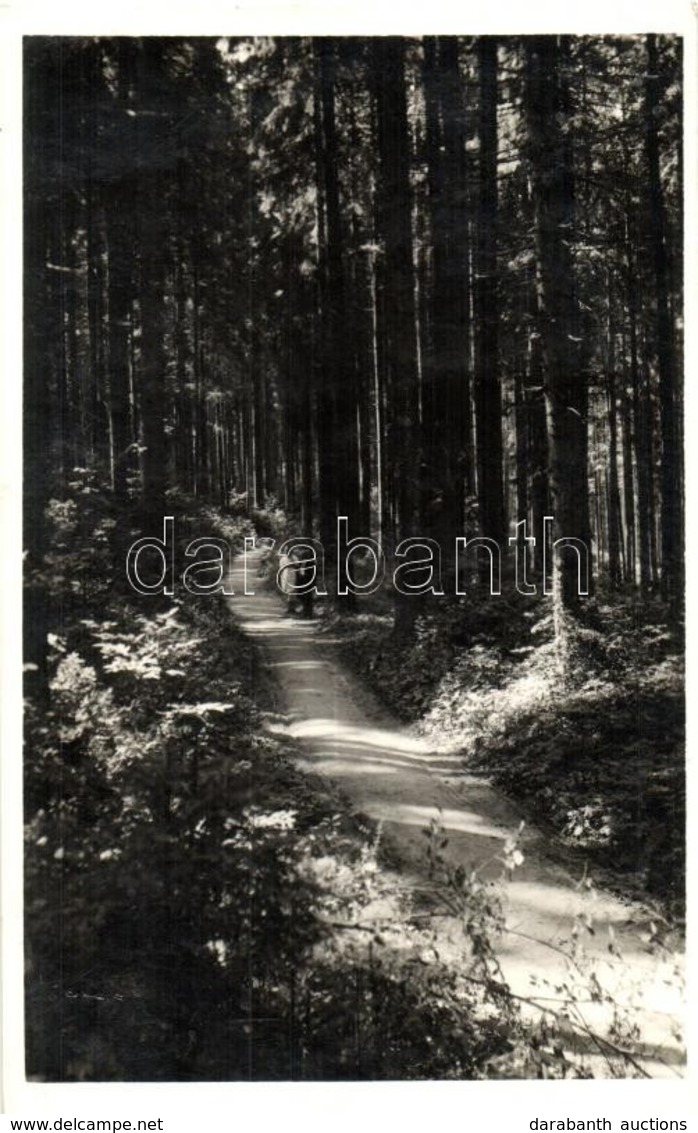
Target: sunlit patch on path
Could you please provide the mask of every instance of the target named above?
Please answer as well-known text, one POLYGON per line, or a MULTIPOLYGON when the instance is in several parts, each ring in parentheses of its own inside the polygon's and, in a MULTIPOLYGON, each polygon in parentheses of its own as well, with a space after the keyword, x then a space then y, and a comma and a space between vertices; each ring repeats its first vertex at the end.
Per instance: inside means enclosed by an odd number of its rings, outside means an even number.
MULTIPOLYGON (((239 559, 231 577, 235 596, 228 603, 241 628, 258 642, 279 694, 278 711, 266 719, 266 728, 300 742, 303 767, 336 781, 356 808, 382 824, 408 888, 429 887, 423 830, 437 817, 448 843, 445 853, 450 861, 468 870, 477 869, 485 879, 501 875, 504 847, 521 822, 517 809, 482 780, 463 772, 457 754, 431 750, 428 741, 407 731, 380 705, 368 688, 336 661, 332 641, 312 622, 285 616, 281 600, 269 589, 245 597, 243 561, 239 559)), ((637 1022, 647 1040, 641 1064, 655 1077, 680 1073, 682 1055, 675 1033, 684 1007, 671 961, 650 954, 647 946, 649 917, 640 907, 579 885, 549 854, 542 834, 526 828, 520 840, 525 860, 513 873, 506 890, 506 929, 497 945, 498 960, 513 992, 525 999, 533 995, 554 998, 560 985, 575 977, 566 958, 573 929, 582 925, 583 953, 602 989, 611 993, 619 1004, 638 1004, 637 1022)), ((585 1002, 583 1008, 589 1027, 608 1028, 610 1008, 604 1003, 585 1002)), ((248 577, 253 577, 259 555, 248 555, 248 577)), ((444 949, 447 953, 449 928, 444 921, 444 949)))

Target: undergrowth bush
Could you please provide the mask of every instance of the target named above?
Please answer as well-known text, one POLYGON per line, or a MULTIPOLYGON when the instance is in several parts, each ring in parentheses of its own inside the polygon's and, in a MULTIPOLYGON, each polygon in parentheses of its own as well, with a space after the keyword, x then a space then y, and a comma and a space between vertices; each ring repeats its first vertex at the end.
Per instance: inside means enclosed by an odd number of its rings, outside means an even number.
MULTIPOLYGON (((501 909, 489 886, 445 868, 437 828, 427 831, 433 864, 443 875, 434 892, 444 909, 416 907, 384 865, 380 839, 329 786, 297 770, 290 741, 264 732, 265 691, 254 649, 226 619, 216 599, 139 600, 115 580, 124 517, 104 513, 92 484, 77 476, 70 499, 51 502, 52 539, 44 581, 52 596, 49 705, 27 704, 25 731, 27 1023, 27 1073, 42 1080, 180 1080, 579 1076, 586 1071, 568 1058, 553 1020, 525 1028, 496 963, 494 942, 502 926, 501 909), (432 914, 444 910, 462 926, 462 948, 456 955, 440 956, 432 914)), ((538 741, 525 673, 546 674, 549 644, 533 645, 531 611, 523 602, 506 610, 457 609, 419 618, 412 648, 389 638, 380 615, 352 618, 354 654, 407 715, 423 715, 431 705, 430 727, 459 735, 456 725, 477 723, 472 752, 489 757, 529 723, 532 749, 538 741), (523 689, 516 713, 511 691, 517 680, 523 689), (499 648, 485 648, 495 634, 499 648)), ((205 525, 238 547, 252 530, 246 508, 199 513, 189 508, 181 536, 192 537, 205 525)), ((603 839, 613 827, 602 794, 587 797, 588 810, 565 819, 603 839)), ((673 660, 665 647, 663 688, 674 688, 673 660)), ((612 640, 605 655, 622 668, 623 647, 612 640)), ((666 781, 654 778, 659 806, 667 806, 666 781)), ((273 506, 265 521, 281 530, 285 520, 273 506)))
POLYGON ((485 599, 480 607, 471 598, 434 605, 419 616, 410 642, 394 637, 390 617, 366 613, 349 620, 333 618, 329 626, 339 638, 341 653, 402 719, 415 723, 437 748, 461 752, 469 769, 490 775, 503 790, 524 802, 530 815, 595 866, 616 874, 617 881, 659 898, 672 915, 681 915, 683 906, 685 843, 684 708, 681 644, 665 624, 662 604, 620 598, 589 603, 588 618, 576 628, 569 652, 573 662, 564 681, 560 678, 551 616, 543 602, 515 597, 485 599))
MULTIPOLYGON (((446 970, 412 971, 415 942, 403 931, 399 948, 380 946, 377 931, 348 948, 337 941, 337 925, 350 934, 370 904, 384 899, 395 883, 379 873, 368 829, 360 827, 332 795, 294 769, 279 740, 259 733, 260 716, 243 686, 245 643, 230 629, 224 650, 214 609, 190 604, 148 619, 122 611, 107 623, 88 623, 95 652, 103 657, 100 670, 54 639, 52 706, 48 716, 28 715, 27 808, 28 1069, 31 1075, 50 1080, 123 1080, 472 1076, 512 1041, 500 1021, 480 1012, 481 993, 466 995, 446 970)), ((390 918, 394 928, 401 918, 393 907, 390 918)))
MULTIPOLYGON (((104 581, 98 602, 69 607, 57 599, 49 659, 50 699, 44 709, 29 700, 25 720, 27 1071, 31 1078, 54 1081, 249 1079, 478 1076, 515 1041, 513 1025, 491 1010, 486 990, 458 984, 452 972, 415 961, 421 939, 394 904, 395 880, 377 865, 378 842, 330 788, 296 770, 287 741, 265 734, 259 700, 264 691, 254 652, 213 600, 140 601, 104 581), (376 905, 389 908, 393 937, 382 940, 373 913, 376 905)), ((73 554, 78 507, 55 510, 65 539, 54 547, 55 589, 70 587, 70 570, 58 569, 60 556, 73 554)), ((88 524, 80 567, 86 577, 113 557, 113 546, 90 553, 88 524)))

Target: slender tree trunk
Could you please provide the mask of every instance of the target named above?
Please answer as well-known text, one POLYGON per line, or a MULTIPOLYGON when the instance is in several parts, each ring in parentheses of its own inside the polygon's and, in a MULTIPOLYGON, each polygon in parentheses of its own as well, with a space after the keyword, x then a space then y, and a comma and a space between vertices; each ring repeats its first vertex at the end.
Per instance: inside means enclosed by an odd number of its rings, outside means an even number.
POLYGON ((479 183, 475 269, 475 390, 477 434, 478 495, 481 531, 484 535, 495 540, 500 547, 505 546, 506 531, 503 490, 501 381, 498 347, 497 223, 498 219, 497 156, 497 40, 489 35, 478 38, 479 84, 479 183))
POLYGON ((544 558, 549 558, 547 549, 544 557, 544 540, 548 536, 543 518, 551 512, 548 470, 549 454, 544 383, 542 344, 537 292, 535 288, 535 277, 528 282, 530 332, 528 339, 527 363, 529 439, 528 448, 530 463, 531 505, 531 534, 536 540, 533 550, 533 561, 536 572, 542 580, 544 558))
MULTIPOLYGON (((356 372, 353 365, 351 344, 347 337, 348 309, 344 271, 346 236, 340 209, 338 152, 335 106, 336 43, 333 38, 319 38, 314 41, 319 75, 321 142, 319 153, 326 214, 326 284, 323 309, 324 331, 324 371, 331 376, 334 423, 332 443, 336 450, 334 491, 337 513, 347 517, 350 534, 356 534, 359 506, 356 372)), ((337 577, 341 590, 346 588, 346 562, 341 558, 337 563, 337 577)), ((344 610, 355 609, 355 595, 350 592, 341 599, 344 610)))
POLYGON ((119 194, 115 194, 107 211, 108 295, 108 372, 107 393, 112 441, 112 485, 116 499, 123 502, 127 497, 129 475, 131 468, 131 447, 135 439, 131 411, 130 384, 132 317, 132 296, 134 265, 134 235, 129 214, 122 206, 119 194))
POLYGON ((106 224, 101 193, 96 186, 89 184, 87 201, 87 245, 86 249, 87 271, 87 303, 89 354, 88 390, 90 431, 89 446, 93 454, 93 459, 102 476, 109 474, 111 465, 110 427, 107 406, 108 398, 106 386, 106 357, 105 344, 107 333, 106 249, 106 224))
POLYGON ((607 398, 607 407, 609 434, 608 473, 608 518, 609 574, 612 587, 617 587, 621 580, 621 533, 619 521, 620 508, 619 493, 618 466, 617 421, 615 326, 613 300, 612 277, 609 272, 608 291, 608 299, 607 398))
POLYGON ((661 546, 662 556, 661 584, 663 597, 668 601, 674 617, 679 617, 683 603, 683 526, 681 488, 681 454, 679 440, 677 396, 677 374, 673 326, 670 318, 666 212, 660 173, 658 125, 660 106, 660 66, 655 35, 647 35, 647 61, 644 111, 645 133, 645 157, 647 172, 648 218, 654 288, 654 346, 659 376, 659 395, 661 430, 661 546))
POLYGON ((191 385, 192 373, 192 349, 189 310, 188 246, 182 228, 184 200, 184 171, 180 166, 178 179, 179 201, 176 220, 178 225, 174 249, 175 269, 175 291, 176 313, 174 332, 177 420, 176 433, 175 470, 177 483, 185 492, 194 494, 194 476, 192 442, 193 436, 191 385))
POLYGON ((433 250, 430 295, 422 325, 422 337, 426 344, 423 392, 423 439, 424 449, 423 520, 431 534, 446 546, 463 530, 465 486, 470 477, 472 458, 469 434, 470 398, 469 242, 463 93, 458 58, 458 40, 454 37, 426 38, 424 42, 424 84, 426 115, 426 144, 429 208, 433 250))
POLYGON ((314 513, 314 456, 313 435, 315 422, 313 396, 314 356, 314 341, 315 337, 310 299, 312 293, 308 284, 304 280, 300 292, 300 316, 303 329, 303 342, 308 344, 308 353, 304 357, 300 379, 301 412, 300 453, 301 500, 300 504, 301 526, 302 532, 310 536, 314 535, 313 517, 314 513))
POLYGON ((338 508, 337 487, 339 471, 338 453, 334 438, 336 415, 336 393, 334 367, 326 364, 330 353, 329 337, 331 322, 327 310, 329 295, 328 235, 325 165, 324 75, 319 47, 314 43, 313 57, 314 79, 313 121, 314 125, 315 175, 317 200, 318 242, 318 266, 314 307, 317 313, 313 383, 315 406, 320 537, 325 551, 327 577, 331 580, 336 568, 336 528, 338 508))
POLYGON ((77 202, 70 198, 62 207, 58 262, 61 269, 61 301, 63 345, 62 351, 63 369, 62 373, 64 414, 63 437, 67 453, 69 472, 78 467, 83 468, 88 466, 87 438, 83 382, 80 370, 79 335, 78 323, 80 307, 79 302, 79 281, 80 265, 77 247, 80 212, 77 202))
POLYGON ((621 396, 622 426, 623 480, 623 494, 626 538, 625 543, 625 581, 636 584, 636 520, 633 469, 633 433, 631 401, 626 391, 624 378, 621 396))
POLYGON ((641 590, 646 594, 651 583, 650 558, 651 500, 653 495, 652 438, 650 425, 651 419, 647 404, 649 395, 648 383, 642 380, 638 331, 639 305, 637 266, 633 249, 633 234, 632 217, 628 206, 626 214, 625 277, 627 295, 629 367, 634 427, 633 444, 635 465, 637 469, 637 558, 639 562, 639 579, 641 590))
MULTIPOLYGON (((142 332, 139 377, 140 408, 143 444, 143 474, 144 512, 149 519, 161 520, 165 507, 165 492, 169 482, 165 424, 168 408, 166 389, 165 316, 164 298, 167 278, 164 233, 145 209, 147 219, 140 232, 141 264, 140 317, 142 332)), ((159 177, 154 177, 154 184, 149 177, 141 182, 142 200, 163 199, 164 190, 159 177)))
POLYGON ((443 255, 446 187, 442 149, 442 130, 437 37, 427 36, 423 42, 424 64, 423 76, 425 107, 425 146, 431 237, 430 242, 422 235, 419 266, 422 279, 420 290, 423 355, 423 374, 421 395, 423 444, 422 483, 423 500, 421 509, 426 534, 439 539, 439 526, 446 522, 444 502, 445 482, 449 477, 445 464, 450 463, 449 444, 439 430, 439 422, 446 409, 444 404, 443 373, 446 362, 442 355, 443 344, 441 339, 439 317, 445 287, 443 255))
POLYGON ((49 694, 47 657, 49 617, 46 585, 42 576, 46 549, 46 506, 49 498, 51 446, 46 434, 46 403, 54 402, 51 418, 55 419, 60 330, 57 314, 57 279, 47 266, 51 261, 51 231, 58 223, 58 202, 42 200, 38 156, 35 139, 51 119, 49 87, 42 59, 32 60, 25 41, 24 94, 24 167, 26 190, 24 241, 24 304, 23 449, 24 473, 23 512, 24 587, 23 628, 24 687, 26 695, 45 700, 49 694))
MULTIPOLYGON (((384 243, 384 287, 381 306, 386 382, 392 401, 392 413, 389 423, 388 442, 392 460, 392 497, 395 501, 397 534, 401 539, 417 534, 420 454, 421 445, 415 411, 418 395, 418 374, 410 179, 410 158, 404 66, 404 42, 395 36, 373 40, 373 81, 376 104, 377 144, 380 174, 377 208, 378 228, 384 243)), ((396 591, 395 628, 397 633, 407 633, 411 627, 416 613, 414 601, 396 591)))
POLYGON ((374 481, 376 486, 376 517, 375 536, 379 543, 384 544, 386 527, 386 485, 388 477, 386 471, 385 417, 383 411, 383 392, 384 374, 381 363, 382 355, 379 329, 377 272, 374 256, 369 258, 371 309, 371 372, 373 381, 372 400, 374 417, 375 461, 374 481))
MULTIPOLYGON (((151 149, 153 137, 147 114, 140 113, 136 156, 138 175, 135 206, 137 244, 139 255, 139 316, 141 333, 138 384, 141 433, 143 445, 143 489, 142 512, 148 522, 162 522, 165 506, 165 492, 170 483, 166 429, 169 412, 166 378, 166 301, 170 247, 168 217, 171 181, 163 170, 153 165, 151 149)), ((137 69, 140 90, 146 107, 158 105, 166 78, 164 41, 156 38, 146 38, 140 41, 137 69)))
MULTIPOLYGON (((200 276, 201 250, 194 248, 195 261, 193 267, 193 353, 192 358, 194 443, 194 461, 195 493, 198 499, 207 499, 211 491, 210 468, 210 444, 204 361, 204 342, 202 312, 202 293, 200 276)), ((255 452, 260 450, 257 428, 257 402, 259 377, 259 362, 253 345, 251 344, 249 354, 253 385, 255 392, 255 452)), ((261 478, 256 474, 256 487, 258 491, 260 480, 264 491, 264 479, 262 471, 261 478)), ((263 506, 263 500, 257 504, 263 506)), ((263 411, 260 415, 263 421, 263 411)))
MULTIPOLYGON (((570 233, 574 231, 574 192, 570 149, 560 123, 568 105, 560 68, 560 47, 556 37, 535 37, 526 40, 527 75, 525 105, 532 175, 540 321, 545 369, 550 462, 550 489, 557 537, 576 538, 591 554, 587 478, 587 432, 586 375, 581 372, 579 344, 581 340, 573 264, 570 248, 570 233)), ((564 615, 579 610, 577 553, 569 549, 553 557, 553 598, 560 640, 564 630, 564 615)))
MULTIPOLYGON (((514 376, 514 396, 516 451, 516 513, 517 521, 527 520, 529 513, 528 472, 530 464, 529 445, 529 415, 523 388, 523 376, 521 369, 517 367, 514 376)), ((528 555, 528 547, 523 548, 528 555)))
MULTIPOLYGON (((362 216, 355 210, 350 219, 350 245, 353 251, 349 258, 351 277, 349 315, 353 368, 352 383, 356 393, 356 429, 359 474, 357 526, 362 534, 371 535, 371 513, 372 469, 371 454, 373 439, 371 407, 373 367, 372 312, 372 286, 370 261, 366 250, 371 235, 362 216)), ((360 199, 365 172, 362 164, 361 134, 357 119, 355 98, 352 90, 348 106, 350 147, 357 160, 351 160, 350 171, 351 199, 360 199)))
POLYGON ((616 378, 614 372, 610 370, 607 381, 607 406, 609 433, 608 472, 608 519, 609 575, 612 586, 617 587, 621 580, 621 534, 619 518, 620 507, 619 498, 617 424, 616 403, 616 378))

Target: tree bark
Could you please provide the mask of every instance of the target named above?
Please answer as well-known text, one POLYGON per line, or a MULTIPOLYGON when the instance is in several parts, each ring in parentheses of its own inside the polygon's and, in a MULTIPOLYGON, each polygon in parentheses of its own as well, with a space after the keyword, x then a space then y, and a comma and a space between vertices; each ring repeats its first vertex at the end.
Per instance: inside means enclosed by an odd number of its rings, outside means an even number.
POLYGON ((423 519, 425 529, 445 546, 464 528, 464 499, 472 458, 469 435, 470 399, 469 359, 470 355, 468 198, 465 162, 464 105, 458 55, 458 41, 454 36, 424 39, 424 85, 426 116, 426 155, 432 258, 429 302, 426 306, 421 335, 426 344, 422 403, 424 448, 423 519))
MULTIPOLYGON (((395 36, 373 40, 373 82, 376 105, 376 119, 380 180, 377 203, 377 226, 384 245, 384 276, 381 313, 386 386, 393 406, 387 436, 392 466, 392 497, 395 503, 396 537, 405 538, 417 534, 420 454, 421 447, 416 410, 418 395, 418 374, 410 179, 410 153, 404 68, 404 41, 395 36)), ((416 613, 414 600, 396 591, 395 628, 397 633, 409 633, 416 613)))
MULTIPOLYGON (((568 109, 567 96, 560 66, 560 45, 556 36, 534 36, 526 40, 527 78, 525 89, 525 107, 534 204, 538 302, 545 372, 549 451, 550 489, 556 536, 581 540, 590 556, 590 530, 587 479, 587 386, 580 362, 580 323, 570 242, 574 231, 574 183, 569 143, 559 122, 568 109)), ((576 554, 570 550, 553 556, 553 592, 556 615, 577 613, 580 609, 576 554)))
MULTIPOLYGON (((319 152, 326 217, 325 240, 325 290, 323 300, 323 367, 331 385, 330 401, 333 419, 332 445, 335 450, 333 473, 336 515, 347 516, 350 535, 358 535, 359 491, 356 370, 353 364, 353 349, 347 334, 349 322, 344 263, 346 256, 346 234, 340 207, 338 143, 335 102, 336 42, 331 37, 314 40, 319 80, 321 134, 319 152)), ((340 590, 346 589, 346 563, 340 559, 336 564, 340 590)), ((350 592, 339 598, 346 612, 355 608, 355 595, 350 592)), ((334 546, 334 535, 329 544, 334 546)))
POLYGON ((619 493, 618 459, 617 398, 616 392, 617 386, 615 336, 614 300, 611 273, 609 273, 608 287, 607 362, 607 406, 609 437, 608 468, 608 520, 609 574, 612 587, 618 587, 621 580, 621 560, 620 500, 619 493))
POLYGON ((496 541, 500 547, 505 546, 506 530, 503 489, 502 438, 502 407, 498 336, 499 321, 497 255, 498 190, 497 183, 497 39, 483 35, 478 41, 479 81, 479 182, 475 260, 475 386, 479 515, 482 534, 496 541))
POLYGON ((659 377, 659 396, 661 431, 661 581, 662 595, 668 602, 675 618, 679 617, 683 602, 683 519, 682 515, 680 431, 678 427, 677 374, 673 328, 670 313, 666 210, 660 173, 658 119, 660 111, 660 65, 655 34, 646 39, 647 61, 644 108, 645 142, 645 158, 647 173, 648 217, 654 287, 654 347, 659 377))

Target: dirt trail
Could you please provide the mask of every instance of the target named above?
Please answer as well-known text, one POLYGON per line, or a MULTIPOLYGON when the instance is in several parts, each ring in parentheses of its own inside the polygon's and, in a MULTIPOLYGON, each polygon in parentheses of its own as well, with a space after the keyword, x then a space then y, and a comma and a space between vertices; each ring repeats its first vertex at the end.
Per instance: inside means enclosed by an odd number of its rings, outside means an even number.
MULTIPOLYGON (((367 687, 337 662, 330 637, 313 623, 285 616, 282 600, 256 577, 262 556, 254 551, 237 561, 230 580, 234 591, 228 606, 244 632, 256 641, 277 684, 284 731, 301 742, 304 767, 333 780, 357 809, 382 823, 403 877, 414 885, 428 885, 423 829, 438 815, 448 833, 448 859, 467 868, 488 866, 518 827, 521 817, 516 808, 483 780, 462 773, 458 756, 439 753, 396 721, 376 700, 367 687), (244 595, 245 572, 254 595, 244 595)), ((641 907, 601 892, 582 892, 568 872, 549 855, 540 832, 525 827, 521 844, 526 861, 514 872, 506 890, 506 929, 497 946, 497 955, 512 991, 522 996, 532 995, 531 975, 555 983, 569 978, 567 963, 555 946, 569 937, 575 916, 588 915, 596 932, 585 934, 585 950, 601 983, 623 1003, 629 995, 641 1005, 637 1018, 646 1045, 642 1063, 652 1076, 681 1074, 681 1053, 673 1033, 683 1007, 669 961, 650 956, 643 938, 650 918, 641 907), (608 952, 610 925, 624 963, 608 952)), ((591 1003, 583 1008, 594 1031, 608 1024, 608 1009, 591 1003)), ((538 994, 555 995, 554 990, 538 987, 538 994)))

